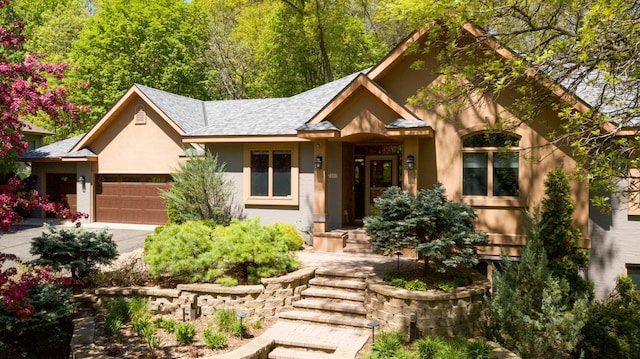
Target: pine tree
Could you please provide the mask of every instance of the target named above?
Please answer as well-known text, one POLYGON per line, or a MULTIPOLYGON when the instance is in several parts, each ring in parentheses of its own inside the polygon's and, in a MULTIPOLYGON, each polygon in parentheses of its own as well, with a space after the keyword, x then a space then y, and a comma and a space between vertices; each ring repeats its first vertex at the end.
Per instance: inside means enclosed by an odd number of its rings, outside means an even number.
POLYGON ((581 236, 580 230, 574 226, 572 217, 575 206, 570 195, 569 180, 561 167, 557 167, 548 173, 545 182, 545 192, 546 196, 542 203, 541 220, 541 229, 540 233, 542 244, 546 252, 549 263, 549 268, 555 277, 568 283, 570 291, 574 293, 572 300, 584 294, 593 297, 593 287, 592 283, 582 278, 578 272, 587 267, 589 262, 587 250, 579 248, 578 241, 581 236))
POLYGON ((573 304, 567 305, 568 286, 566 282, 554 278, 542 243, 541 234, 540 215, 536 214, 530 218, 527 229, 527 242, 523 250, 519 263, 510 261, 507 257, 502 259, 502 270, 494 269, 493 282, 493 295, 488 304, 491 321, 490 333, 493 338, 517 353, 523 358, 563 358, 577 346, 580 332, 587 319, 588 300, 585 298, 577 299, 573 304))

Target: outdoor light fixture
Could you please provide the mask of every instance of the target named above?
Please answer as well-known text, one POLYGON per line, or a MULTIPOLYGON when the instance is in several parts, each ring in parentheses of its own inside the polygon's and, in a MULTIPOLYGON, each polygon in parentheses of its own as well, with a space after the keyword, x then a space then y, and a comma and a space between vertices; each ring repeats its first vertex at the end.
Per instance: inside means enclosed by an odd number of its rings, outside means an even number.
POLYGON ((78 178, 78 182, 83 186, 85 185, 86 181, 86 180, 85 176, 79 176, 78 178))
POLYGON ((394 253, 397 257, 397 271, 399 271, 400 261, 400 256, 404 255, 403 254, 402 252, 398 251, 397 251, 394 253))
MULTIPOLYGON (((240 320, 240 324, 241 332, 242 334, 243 322, 243 318, 247 316, 247 313, 242 311, 240 311, 236 313, 236 318, 237 316, 240 320)), ((241 338, 245 336, 243 335, 245 334, 241 335, 241 338)))
POLYGON ((406 161, 406 168, 409 170, 414 170, 415 166, 415 157, 411 154, 407 156, 406 161))
POLYGON ((323 162, 323 157, 319 155, 315 158, 314 162, 315 164, 315 168, 318 169, 322 168, 323 162))
POLYGON ((379 324, 377 322, 373 321, 367 324, 368 327, 372 329, 372 343, 376 342, 375 341, 375 328, 379 326, 379 324))

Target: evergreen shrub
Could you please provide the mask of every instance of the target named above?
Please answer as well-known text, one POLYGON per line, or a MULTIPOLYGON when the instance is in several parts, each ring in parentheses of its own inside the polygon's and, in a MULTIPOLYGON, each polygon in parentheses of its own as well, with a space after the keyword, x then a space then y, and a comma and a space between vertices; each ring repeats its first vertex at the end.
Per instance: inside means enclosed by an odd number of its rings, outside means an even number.
POLYGON ((57 270, 64 268, 70 270, 74 278, 83 278, 96 269, 96 264, 110 264, 118 255, 116 243, 112 240, 113 234, 104 229, 97 231, 88 231, 81 228, 64 228, 58 229, 53 226, 46 224, 42 235, 33 239, 30 251, 31 255, 40 255, 39 259, 32 261, 37 265, 50 265, 57 270))
POLYGON ((227 336, 221 333, 216 333, 209 329, 205 329, 203 332, 204 341, 207 346, 208 347, 213 350, 226 348, 228 340, 227 336))
POLYGON ((154 275, 161 275, 165 274, 179 276, 186 280, 213 282, 222 276, 236 278, 240 284, 258 283, 261 278, 272 277, 285 274, 299 268, 301 264, 294 254, 288 253, 299 240, 293 238, 289 230, 282 230, 283 226, 261 226, 258 218, 240 221, 234 218, 229 226, 219 226, 213 227, 202 221, 168 225, 145 239, 145 261, 154 275))

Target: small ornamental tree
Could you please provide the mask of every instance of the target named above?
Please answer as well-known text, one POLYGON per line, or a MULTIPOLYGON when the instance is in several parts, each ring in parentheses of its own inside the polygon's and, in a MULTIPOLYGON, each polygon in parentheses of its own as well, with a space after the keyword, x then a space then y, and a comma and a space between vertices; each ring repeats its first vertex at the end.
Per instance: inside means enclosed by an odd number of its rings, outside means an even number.
POLYGON ((178 170, 172 174, 173 184, 170 190, 162 193, 167 209, 170 223, 183 223, 187 221, 208 220, 215 224, 228 225, 234 216, 231 198, 232 192, 232 183, 224 174, 224 164, 218 162, 218 158, 207 151, 203 156, 191 154, 188 161, 180 163, 178 170))
POLYGON ((578 248, 578 241, 581 236, 580 230, 574 226, 572 217, 575 206, 570 195, 569 181, 563 169, 559 167, 549 172, 544 183, 546 188, 545 192, 546 196, 542 203, 540 237, 549 262, 549 269, 556 278, 567 282, 574 298, 583 294, 588 294, 591 299, 593 295, 593 284, 581 277, 579 272, 587 267, 589 262, 587 250, 578 248))
POLYGON ((405 248, 413 247, 425 258, 425 277, 431 265, 436 271, 442 272, 459 267, 468 268, 478 264, 477 246, 489 244, 487 235, 480 231, 476 231, 474 223, 477 216, 473 208, 467 204, 447 200, 444 188, 439 183, 431 190, 420 190, 415 197, 397 187, 391 187, 374 200, 379 215, 365 217, 364 226, 375 251, 381 253, 393 252, 405 248))
POLYGON ((65 228, 59 229, 47 224, 46 228, 40 237, 34 238, 29 252, 34 255, 40 255, 39 259, 32 262, 40 265, 50 265, 57 270, 64 268, 69 269, 75 279, 83 278, 95 269, 95 264, 110 264, 118 255, 116 243, 112 240, 113 234, 104 229, 97 231, 90 231, 79 228, 65 228))
POLYGON ((588 300, 584 296, 567 305, 568 286, 566 282, 556 279, 549 268, 546 254, 542 245, 540 219, 540 215, 537 213, 529 219, 527 230, 527 242, 521 253, 520 262, 513 262, 505 256, 501 263, 501 269, 494 268, 492 297, 487 302, 490 314, 490 337, 524 358, 565 358, 578 344, 581 330, 588 318, 588 300))

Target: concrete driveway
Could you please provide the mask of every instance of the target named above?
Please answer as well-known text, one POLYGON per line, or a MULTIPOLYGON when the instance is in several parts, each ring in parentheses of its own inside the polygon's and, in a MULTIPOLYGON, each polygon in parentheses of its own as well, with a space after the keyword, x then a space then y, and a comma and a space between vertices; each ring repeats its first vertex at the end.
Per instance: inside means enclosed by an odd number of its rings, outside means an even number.
MULTIPOLYGON (((28 219, 13 227, 10 233, 0 232, 0 252, 14 254, 25 261, 37 258, 29 253, 32 239, 40 236, 44 229, 44 224, 45 220, 28 219)), ((111 223, 94 222, 96 223, 83 223, 82 227, 88 230, 97 230, 103 228, 107 228, 113 235, 113 240, 116 242, 118 251, 121 255, 143 247, 145 237, 153 232, 156 226, 152 225, 143 225, 111 223)), ((64 225, 54 221, 53 224, 57 227, 64 227, 64 225)))

